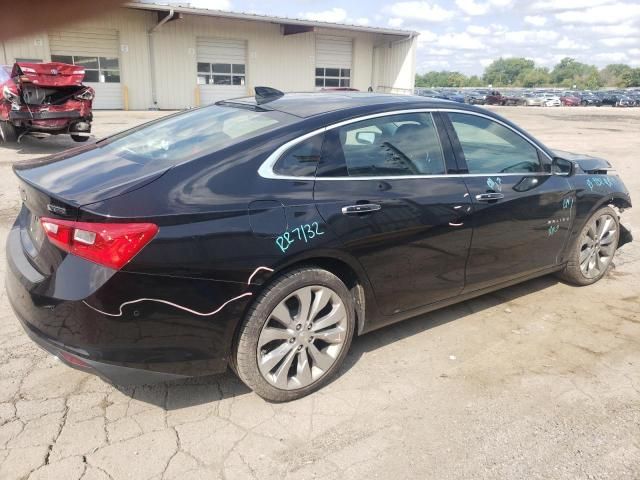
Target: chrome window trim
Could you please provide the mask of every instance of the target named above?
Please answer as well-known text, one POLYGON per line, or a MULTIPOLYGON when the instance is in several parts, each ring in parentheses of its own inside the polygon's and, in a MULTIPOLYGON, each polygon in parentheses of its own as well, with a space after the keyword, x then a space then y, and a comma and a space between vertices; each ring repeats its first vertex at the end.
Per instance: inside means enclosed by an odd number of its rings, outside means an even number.
POLYGON ((449 108, 423 108, 419 109, 407 109, 376 113, 341 121, 315 130, 287 142, 276 149, 261 165, 258 170, 258 174, 262 177, 268 179, 293 180, 340 181, 349 180, 412 179, 466 177, 507 176, 548 176, 552 173, 541 172, 527 173, 505 173, 463 174, 417 175, 375 176, 354 176, 326 177, 306 176, 279 175, 273 171, 275 165, 285 152, 294 146, 316 135, 347 125, 370 119, 409 113, 431 113, 438 112, 467 114, 485 118, 495 122, 512 131, 524 139, 552 162, 552 158, 536 142, 504 122, 491 116, 479 112, 449 108))

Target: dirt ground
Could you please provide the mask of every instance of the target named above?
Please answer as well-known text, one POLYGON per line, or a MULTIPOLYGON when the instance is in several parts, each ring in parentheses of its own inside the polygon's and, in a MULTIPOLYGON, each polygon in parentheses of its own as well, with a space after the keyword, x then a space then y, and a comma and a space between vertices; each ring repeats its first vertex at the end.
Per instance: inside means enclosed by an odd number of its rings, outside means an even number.
MULTIPOLYGON (((357 338, 338 379, 321 391, 300 401, 275 406, 258 398, 230 374, 172 384, 124 389, 64 366, 32 344, 21 329, 8 304, 2 284, 0 299, 0 479, 63 479, 328 479, 640 479, 640 249, 638 240, 621 248, 611 273, 596 285, 577 289, 546 276, 357 338)), ((624 213, 623 222, 640 236, 640 109, 603 108, 504 108, 499 111, 554 148, 600 155, 613 161, 639 206, 624 213)), ((19 147, 0 147, 0 237, 3 243, 20 201, 11 169, 12 162, 58 151, 74 144, 67 139, 25 140, 19 147)), ((98 137, 163 114, 156 112, 96 112, 95 132, 98 137)))

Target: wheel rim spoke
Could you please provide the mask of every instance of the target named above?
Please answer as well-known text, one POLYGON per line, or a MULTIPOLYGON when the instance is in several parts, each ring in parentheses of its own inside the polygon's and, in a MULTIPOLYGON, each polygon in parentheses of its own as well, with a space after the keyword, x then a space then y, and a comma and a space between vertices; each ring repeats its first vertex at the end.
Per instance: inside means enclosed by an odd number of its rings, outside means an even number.
POLYGON ((260 362, 261 369, 266 372, 270 372, 293 348, 293 345, 287 342, 282 344, 270 352, 263 356, 260 362))
POLYGON ((324 372, 330 368, 333 363, 335 359, 327 353, 321 351, 313 344, 308 347, 308 352, 311 357, 312 362, 314 367, 316 367, 324 372))
POLYGON ((271 314, 271 318, 275 319, 277 321, 285 327, 289 327, 294 321, 292 317, 289 309, 283 301, 275 308, 271 314))
POLYGON ((308 320, 313 321, 320 311, 325 308, 331 299, 331 295, 329 291, 324 289, 321 289, 315 292, 314 300, 309 313, 308 320))
POLYGON ((334 328, 317 332, 314 335, 316 339, 322 340, 328 343, 341 343, 344 339, 344 335, 345 333, 343 329, 339 327, 334 328))
POLYGON ((298 361, 295 379, 300 386, 304 386, 312 382, 312 374, 306 349, 304 349, 299 353, 297 361, 298 361))
POLYGON ((335 307, 325 316, 321 318, 314 322, 312 327, 312 331, 316 332, 339 323, 346 320, 346 311, 341 302, 339 305, 335 307))
POLYGON ((346 309, 339 295, 330 288, 318 285, 303 287, 293 292, 281 301, 271 312, 263 326, 258 339, 257 354, 259 370, 265 380, 272 385, 280 389, 291 390, 305 387, 320 379, 334 364, 344 346, 347 336, 348 319, 346 309))
POLYGON ((276 371, 273 375, 276 386, 282 388, 286 388, 288 384, 288 374, 292 364, 297 352, 292 349, 287 355, 284 361, 280 365, 276 371))
POLYGON ((264 328, 260 336, 259 347, 261 347, 271 342, 279 340, 286 341, 291 337, 292 331, 286 329, 276 328, 271 327, 269 328, 264 328))
POLYGON ((586 261, 590 256, 592 253, 592 248, 587 248, 581 251, 579 260, 581 265, 584 265, 586 261))
POLYGON ((295 295, 299 302, 299 310, 295 318, 297 322, 307 321, 309 319, 310 307, 311 309, 312 293, 313 293, 311 287, 306 287, 297 291, 295 295))

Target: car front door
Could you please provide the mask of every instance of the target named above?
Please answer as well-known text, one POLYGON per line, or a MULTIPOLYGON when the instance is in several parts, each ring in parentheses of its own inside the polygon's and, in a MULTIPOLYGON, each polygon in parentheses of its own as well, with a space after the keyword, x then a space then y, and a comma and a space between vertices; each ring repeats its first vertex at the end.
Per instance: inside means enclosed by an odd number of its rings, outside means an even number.
POLYGON ((462 169, 469 171, 465 178, 473 206, 473 236, 466 273, 466 292, 527 275, 556 265, 567 240, 575 211, 575 194, 565 176, 551 174, 550 159, 523 134, 503 123, 479 114, 465 113, 449 113, 451 139, 456 156, 462 169))
POLYGON ((405 311, 460 294, 464 286, 464 272, 472 232, 468 216, 471 209, 471 202, 463 178, 447 176, 447 157, 453 161, 448 140, 443 149, 432 113, 387 114, 329 129, 325 135, 322 158, 316 177, 314 196, 319 212, 327 224, 341 240, 347 251, 361 263, 367 273, 381 313, 389 315, 405 311))

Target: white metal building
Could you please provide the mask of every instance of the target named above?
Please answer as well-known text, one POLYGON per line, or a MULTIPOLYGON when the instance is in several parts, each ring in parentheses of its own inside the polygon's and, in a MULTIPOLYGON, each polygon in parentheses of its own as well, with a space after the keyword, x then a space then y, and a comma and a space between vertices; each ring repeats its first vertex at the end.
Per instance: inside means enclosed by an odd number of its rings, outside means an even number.
POLYGON ((270 86, 285 91, 310 91, 321 88, 349 87, 364 91, 370 87, 379 92, 411 93, 414 85, 417 33, 403 30, 336 24, 194 8, 136 2, 82 23, 2 43, 0 50, 0 64, 10 64, 16 61, 59 61, 86 66, 85 82, 96 89, 95 108, 116 109, 179 109, 211 103, 218 100, 253 94, 253 87, 259 85, 270 86))

